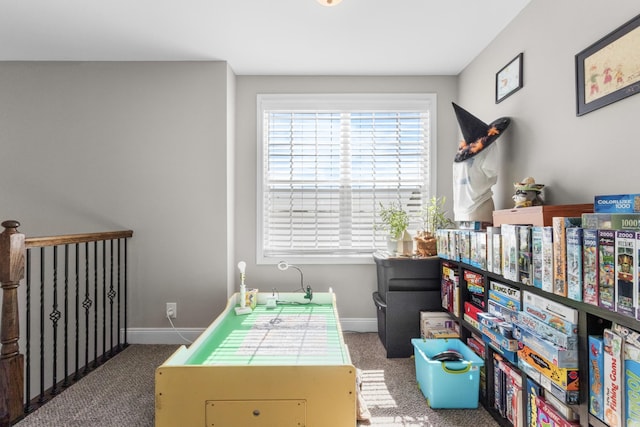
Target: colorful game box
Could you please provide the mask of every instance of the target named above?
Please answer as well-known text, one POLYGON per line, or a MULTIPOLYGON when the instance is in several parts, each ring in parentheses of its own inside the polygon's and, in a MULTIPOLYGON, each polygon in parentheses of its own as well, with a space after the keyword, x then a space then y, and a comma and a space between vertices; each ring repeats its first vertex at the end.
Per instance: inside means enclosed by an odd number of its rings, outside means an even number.
POLYGON ((507 280, 518 281, 518 242, 516 225, 510 224, 504 224, 501 226, 502 244, 502 274, 507 280))
POLYGON ((536 397, 541 396, 543 392, 542 391, 542 387, 538 384, 532 379, 527 376, 525 384, 525 409, 526 413, 525 422, 527 427, 538 427, 537 420, 537 412, 536 397))
POLYGON ((531 262, 532 282, 534 287, 542 288, 542 226, 533 226, 531 229, 531 262))
POLYGON ((523 284, 531 286, 533 285, 532 272, 532 259, 531 236, 531 226, 525 225, 518 225, 516 229, 518 234, 518 276, 517 281, 523 284))
POLYGON ((542 229, 542 289, 548 292, 553 293, 553 229, 551 226, 544 226, 542 229))
POLYGON ((486 229, 486 234, 487 256, 487 263, 486 270, 494 273, 494 267, 493 246, 493 236, 499 233, 500 227, 488 226, 486 229))
POLYGON ((562 388, 545 376, 541 374, 538 370, 522 359, 518 359, 517 363, 519 368, 529 377, 538 384, 545 390, 545 395, 552 395, 562 402, 571 405, 579 404, 580 399, 580 391, 569 391, 562 388))
POLYGON ((583 229, 579 227, 566 228, 566 256, 567 278, 567 297, 573 300, 582 301, 583 289, 583 252, 582 248, 583 242, 583 229))
POLYGON ((577 350, 578 346, 578 340, 577 329, 567 334, 522 311, 518 312, 517 327, 528 331, 535 334, 559 347, 571 350, 577 350))
POLYGON ((638 276, 637 274, 636 243, 636 232, 619 230, 615 232, 615 267, 616 289, 615 293, 616 309, 617 312, 634 318, 636 317, 638 276))
POLYGON ((582 224, 583 228, 595 229, 632 230, 640 230, 640 213, 630 213, 626 214, 622 213, 584 213, 582 216, 582 224))
POLYGON ((622 350, 623 338, 609 329, 605 329, 603 334, 604 346, 604 421, 611 426, 621 426, 623 417, 622 406, 624 398, 622 394, 623 390, 622 369, 623 358, 622 350))
POLYGON ((526 346, 521 345, 518 351, 518 357, 523 360, 542 374, 542 376, 547 378, 564 390, 571 391, 579 391, 579 372, 577 368, 560 368, 547 359, 543 357, 538 353, 526 346))
POLYGON ((523 345, 528 347, 555 365, 560 368, 578 368, 578 349, 570 350, 560 347, 523 328, 518 326, 514 326, 513 331, 513 336, 523 345))
POLYGON ((598 291, 599 297, 599 306, 610 310, 615 311, 615 231, 611 230, 598 230, 598 263, 599 269, 598 273, 599 287, 598 291))
POLYGON ((538 414, 537 425, 541 427, 571 427, 580 426, 579 421, 569 421, 565 419, 550 405, 541 396, 536 397, 536 402, 538 409, 538 414))
POLYGON ((597 306, 599 304, 598 279, 598 247, 597 249, 598 235, 597 230, 587 229, 583 229, 583 302, 597 306))
MULTIPOLYGON (((492 237, 493 264, 493 272, 497 274, 503 275, 502 254, 502 238, 501 234, 499 230, 497 230, 492 237)), ((499 229, 501 227, 494 227, 499 229)))
POLYGON ((553 293, 566 297, 567 295, 567 274, 566 241, 566 228, 579 227, 581 223, 581 218, 577 217, 565 217, 559 216, 552 218, 553 236, 553 293))
POLYGON ((532 293, 528 291, 523 291, 523 311, 544 322, 567 334, 573 333, 571 331, 577 330, 578 318, 578 311, 562 304, 541 296, 532 293))
POLYGON ((588 337, 589 359, 589 412, 601 420, 604 420, 604 352, 604 344, 602 336, 595 336, 591 335, 588 337))
POLYGON ((594 213, 636 213, 640 212, 640 194, 623 194, 619 195, 597 195, 594 199, 594 213))
POLYGON ((625 414, 626 426, 631 427, 640 425, 640 348, 625 343, 624 350, 624 366, 625 414))
POLYGON ((514 311, 519 311, 521 306, 520 299, 521 294, 519 289, 507 285, 493 280, 490 281, 489 296, 489 301, 493 301, 514 311))

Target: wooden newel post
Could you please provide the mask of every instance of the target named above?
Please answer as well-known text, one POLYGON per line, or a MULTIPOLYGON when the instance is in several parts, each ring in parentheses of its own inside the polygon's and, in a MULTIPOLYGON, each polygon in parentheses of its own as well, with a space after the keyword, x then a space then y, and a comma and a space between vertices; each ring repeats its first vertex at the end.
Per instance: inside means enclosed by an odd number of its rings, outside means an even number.
POLYGON ((0 426, 9 426, 11 422, 23 416, 24 412, 23 400, 24 396, 24 356, 20 354, 18 342, 19 336, 18 286, 24 276, 25 268, 25 236, 16 230, 20 225, 18 221, 9 220, 1 223, 5 230, 0 235, 0 284, 2 291, 2 306, 0 330, 0 426))

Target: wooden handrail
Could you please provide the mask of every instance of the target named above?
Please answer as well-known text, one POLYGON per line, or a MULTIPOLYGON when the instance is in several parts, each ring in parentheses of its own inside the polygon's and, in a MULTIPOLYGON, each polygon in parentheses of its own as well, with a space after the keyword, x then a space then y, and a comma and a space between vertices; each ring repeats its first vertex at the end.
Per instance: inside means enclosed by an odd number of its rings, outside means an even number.
POLYGON ((32 248, 70 244, 82 243, 123 238, 130 238, 133 234, 133 230, 122 230, 122 231, 88 233, 41 237, 30 237, 25 239, 25 244, 26 248, 32 248))

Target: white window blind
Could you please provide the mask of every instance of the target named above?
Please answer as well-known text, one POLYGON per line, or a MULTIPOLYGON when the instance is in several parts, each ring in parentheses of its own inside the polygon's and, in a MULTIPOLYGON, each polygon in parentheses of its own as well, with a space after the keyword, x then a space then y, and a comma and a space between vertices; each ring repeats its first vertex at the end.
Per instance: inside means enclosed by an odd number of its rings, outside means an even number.
POLYGON ((432 123, 434 119, 435 95, 392 95, 260 95, 258 101, 259 126, 258 221, 259 240, 258 258, 263 260, 299 257, 307 258, 345 257, 371 254, 374 250, 386 247, 386 233, 376 228, 380 204, 400 203, 416 222, 423 200, 430 198, 432 182, 432 123))

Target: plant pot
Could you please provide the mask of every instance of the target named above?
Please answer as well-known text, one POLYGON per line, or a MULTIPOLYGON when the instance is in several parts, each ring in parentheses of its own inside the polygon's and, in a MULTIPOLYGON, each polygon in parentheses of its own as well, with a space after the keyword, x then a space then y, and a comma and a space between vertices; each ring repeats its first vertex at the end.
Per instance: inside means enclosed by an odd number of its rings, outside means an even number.
POLYGON ((416 251, 418 256, 425 257, 433 256, 437 255, 437 242, 435 237, 432 233, 426 232, 420 232, 414 239, 416 243, 416 251))
POLYGON ((398 249, 398 240, 390 236, 387 236, 387 251, 390 255, 394 255, 397 253, 398 249))

